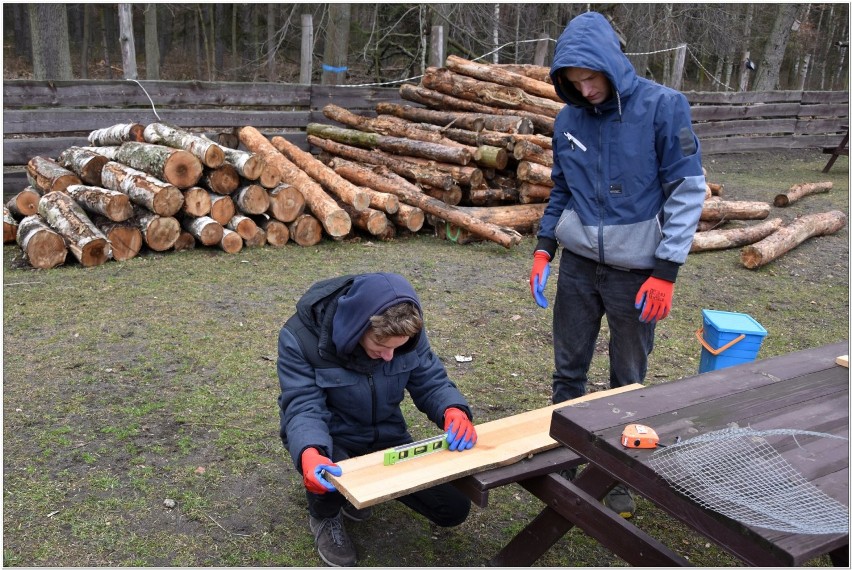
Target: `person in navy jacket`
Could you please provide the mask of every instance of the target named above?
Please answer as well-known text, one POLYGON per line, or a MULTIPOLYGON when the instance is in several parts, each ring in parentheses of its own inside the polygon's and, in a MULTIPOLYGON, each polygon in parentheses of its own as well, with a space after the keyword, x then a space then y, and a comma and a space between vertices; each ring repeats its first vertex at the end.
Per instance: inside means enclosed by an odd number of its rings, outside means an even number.
MULTIPOLYGON (((562 248, 553 313, 553 332, 555 355, 552 399, 555 404, 584 395, 602 319, 605 315, 609 330, 610 388, 643 382, 654 343, 655 324, 669 315, 678 268, 686 261, 701 212, 706 191, 699 142, 692 129, 689 104, 682 93, 638 76, 622 50, 615 31, 603 15, 591 11, 573 18, 557 41, 550 74, 557 94, 566 104, 555 119, 553 142, 552 192, 540 222, 530 279, 531 294, 538 306, 547 307, 544 291, 558 245, 562 248)), ((605 501, 623 516, 630 517, 636 505, 621 487, 605 501)))
MULTIPOLYGON (((295 314, 287 321, 279 333, 277 370, 280 384, 280 436, 304 480, 308 504, 309 522, 320 557, 331 566, 351 566, 358 560, 355 549, 342 524, 341 514, 355 521, 366 520, 371 509, 355 509, 324 475, 328 472, 338 477, 342 472, 336 461, 412 442, 400 405, 407 391, 416 407, 446 433, 450 451, 462 451, 473 447, 477 439, 468 402, 448 376, 445 367, 432 350, 424 329, 421 304, 411 284, 403 276, 392 273, 370 273, 332 278, 313 284, 297 303, 295 314)), ((440 526, 455 526, 467 519, 471 501, 450 484, 443 484, 396 499, 440 526)))

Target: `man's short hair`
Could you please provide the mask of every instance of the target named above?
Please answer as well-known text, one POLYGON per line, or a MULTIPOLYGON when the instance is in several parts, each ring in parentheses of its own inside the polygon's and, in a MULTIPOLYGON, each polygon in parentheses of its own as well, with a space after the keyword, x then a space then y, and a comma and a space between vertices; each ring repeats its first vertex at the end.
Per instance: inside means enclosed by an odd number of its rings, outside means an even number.
POLYGON ((413 302, 403 302, 387 309, 384 313, 370 317, 370 324, 376 339, 380 341, 388 338, 402 336, 413 337, 419 333, 424 325, 419 309, 413 302))

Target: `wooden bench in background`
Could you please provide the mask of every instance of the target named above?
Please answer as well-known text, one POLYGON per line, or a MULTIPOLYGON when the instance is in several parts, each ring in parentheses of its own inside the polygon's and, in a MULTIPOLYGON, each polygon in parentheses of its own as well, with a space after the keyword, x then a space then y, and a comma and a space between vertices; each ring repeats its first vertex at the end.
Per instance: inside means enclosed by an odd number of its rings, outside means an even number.
POLYGON ((839 155, 849 156, 847 145, 849 136, 848 125, 843 128, 847 131, 840 144, 835 147, 823 147, 823 153, 832 155, 822 171, 824 173, 828 173, 839 155))

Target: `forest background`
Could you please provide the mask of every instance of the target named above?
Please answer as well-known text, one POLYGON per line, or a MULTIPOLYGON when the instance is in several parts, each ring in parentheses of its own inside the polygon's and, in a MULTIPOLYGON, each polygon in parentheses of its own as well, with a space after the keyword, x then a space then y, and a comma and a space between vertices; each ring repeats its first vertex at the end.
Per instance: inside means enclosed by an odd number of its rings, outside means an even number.
POLYGON ((845 90, 848 84, 849 3, 532 3, 498 4, 465 3, 279 4, 224 3, 44 4, 3 3, 4 79, 140 79, 345 84, 384 84, 391 85, 421 75, 427 66, 443 63, 430 60, 430 53, 452 54, 493 63, 542 63, 549 66, 556 39, 572 17, 590 9, 606 14, 624 41, 623 47, 638 71, 659 82, 694 91, 845 90), (680 46, 686 46, 682 76, 676 60, 680 46), (310 71, 306 76, 300 57, 309 52, 310 71), (127 60, 127 46, 136 46, 132 61, 127 60))

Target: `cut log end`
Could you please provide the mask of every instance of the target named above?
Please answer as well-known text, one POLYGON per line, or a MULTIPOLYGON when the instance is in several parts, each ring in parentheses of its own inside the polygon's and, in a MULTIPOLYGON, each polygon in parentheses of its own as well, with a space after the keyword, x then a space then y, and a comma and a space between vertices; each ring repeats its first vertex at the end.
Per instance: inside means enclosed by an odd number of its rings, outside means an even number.
POLYGON ((230 254, 235 254, 242 250, 243 244, 243 238, 238 235, 237 233, 230 230, 224 229, 224 233, 219 245, 222 250, 230 254))
POLYGON ((48 231, 42 231, 35 234, 28 240, 25 252, 25 256, 29 264, 33 267, 39 269, 48 269, 62 265, 65 262, 67 254, 67 248, 61 236, 56 233, 48 231))
POLYGON ((109 232, 108 236, 111 246, 113 259, 117 261, 125 261, 137 256, 142 247, 144 241, 141 231, 137 228, 129 226, 116 226, 109 232))
POLYGON ((158 217, 149 224, 144 235, 147 247, 155 251, 164 251, 171 248, 180 235, 181 229, 179 222, 174 217, 158 217))
POLYGON ((165 181, 179 188, 184 189, 196 185, 203 173, 203 167, 201 161, 196 158, 189 152, 180 150, 176 150, 167 160, 164 166, 164 171, 165 181))
POLYGON ((82 266, 87 267, 94 267, 104 264, 111 256, 111 248, 107 238, 96 238, 89 241, 75 254, 82 266))

